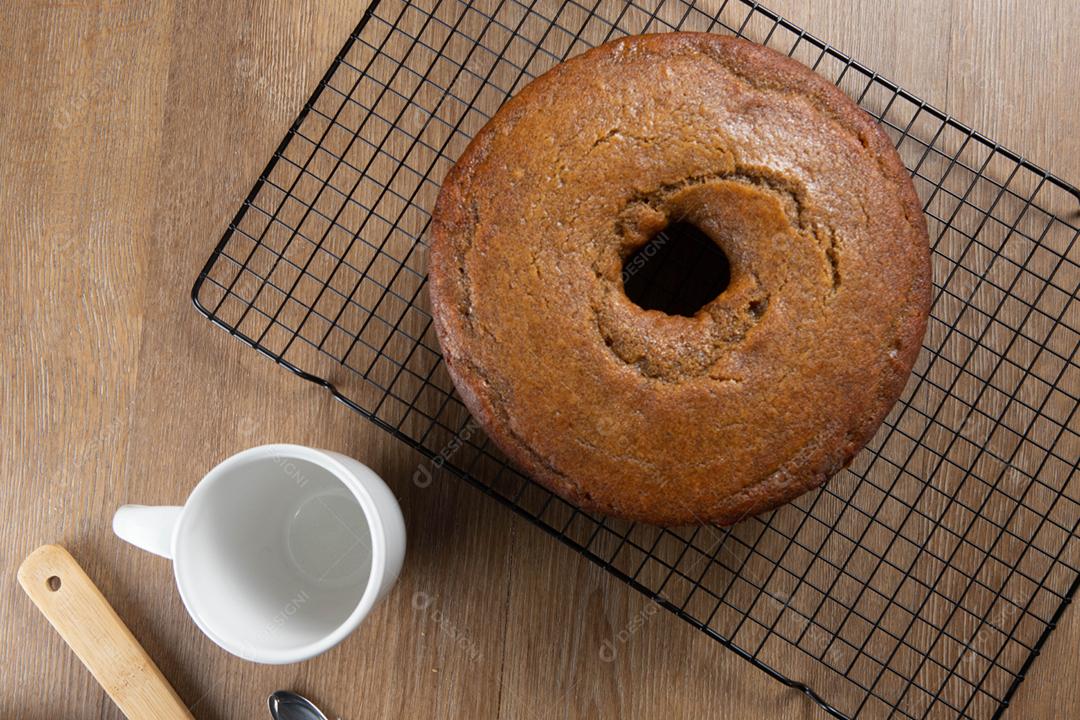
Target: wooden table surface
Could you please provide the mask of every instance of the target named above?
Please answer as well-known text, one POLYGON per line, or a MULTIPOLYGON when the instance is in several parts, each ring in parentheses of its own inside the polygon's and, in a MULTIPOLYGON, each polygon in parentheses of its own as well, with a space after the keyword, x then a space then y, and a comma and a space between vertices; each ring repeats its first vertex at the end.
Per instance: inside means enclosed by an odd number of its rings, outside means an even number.
MULTIPOLYGON (((448 477, 422 489, 409 482, 419 457, 309 384, 294 379, 198 316, 187 297, 195 275, 289 124, 363 11, 363 0, 305 0, 252 3, 79 0, 1 4, 0 224, 4 255, 0 272, 2 349, 0 539, 0 718, 119 717, 119 713, 17 586, 14 573, 21 559, 41 543, 63 542, 82 563, 199 718, 263 718, 266 695, 275 688, 293 688, 319 700, 333 717, 535 718, 822 718, 825 713, 671 615, 648 613, 644 598, 479 493, 448 477), (110 515, 122 503, 176 504, 207 470, 228 454, 268 441, 291 441, 339 450, 372 465, 398 493, 410 530, 410 554, 396 589, 345 644, 314 661, 282 667, 256 666, 225 654, 197 631, 180 604, 168 562, 124 545, 110 531, 110 515), (648 619, 611 663, 600 658, 600 645, 644 612, 648 619), (416 611, 416 593, 425 593, 434 610, 416 611)), ((1080 6, 1072 0, 828 0, 773 0, 771 7, 955 116, 1075 183, 1080 180, 1080 115, 1076 111, 1075 27, 1080 26, 1080 6)), ((1070 609, 1008 712, 1010 718, 1080 718, 1080 613, 1070 609)))

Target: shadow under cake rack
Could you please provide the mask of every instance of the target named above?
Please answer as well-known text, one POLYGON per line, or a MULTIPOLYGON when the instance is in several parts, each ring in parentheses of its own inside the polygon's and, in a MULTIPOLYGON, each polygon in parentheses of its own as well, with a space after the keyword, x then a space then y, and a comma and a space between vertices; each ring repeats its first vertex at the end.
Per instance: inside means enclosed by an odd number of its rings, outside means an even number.
POLYGON ((483 0, 374 0, 309 99, 210 256, 191 293, 198 309, 215 324, 301 377, 324 386, 346 405, 430 458, 416 478, 425 483, 436 466, 465 479, 791 688, 800 690, 837 718, 986 718, 1001 715, 1077 589, 1080 576, 1080 429, 1077 422, 1080 332, 1078 190, 958 122, 756 3, 739 0, 694 3, 683 0, 483 0), (934 303, 924 348, 908 386, 877 435, 846 470, 792 504, 729 528, 664 529, 591 516, 563 502, 510 467, 469 419, 442 364, 424 291, 428 222, 441 179, 475 133, 514 92, 561 60, 617 36, 678 29, 737 34, 794 57, 838 85, 883 124, 910 170, 927 214, 933 248, 934 303))

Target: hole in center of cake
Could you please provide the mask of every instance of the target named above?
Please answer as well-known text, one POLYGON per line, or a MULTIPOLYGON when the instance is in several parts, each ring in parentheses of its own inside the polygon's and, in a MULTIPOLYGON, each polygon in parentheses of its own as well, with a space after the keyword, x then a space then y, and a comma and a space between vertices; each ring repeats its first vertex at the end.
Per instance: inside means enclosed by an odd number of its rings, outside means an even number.
POLYGON ((629 256, 623 264, 622 279, 625 292, 631 301, 646 310, 657 310, 670 315, 691 317, 724 291, 730 282, 730 264, 723 250, 699 228, 687 222, 674 222, 667 226, 629 256))

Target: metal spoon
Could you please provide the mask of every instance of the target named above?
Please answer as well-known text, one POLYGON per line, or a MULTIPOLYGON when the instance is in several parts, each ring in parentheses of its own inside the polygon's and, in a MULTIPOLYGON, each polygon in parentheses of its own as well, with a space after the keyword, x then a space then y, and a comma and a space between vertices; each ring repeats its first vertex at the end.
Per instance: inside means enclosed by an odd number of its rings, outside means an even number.
POLYGON ((326 716, 308 699, 298 694, 288 691, 279 690, 272 693, 268 698, 268 704, 271 715, 275 720, 327 720, 326 716))

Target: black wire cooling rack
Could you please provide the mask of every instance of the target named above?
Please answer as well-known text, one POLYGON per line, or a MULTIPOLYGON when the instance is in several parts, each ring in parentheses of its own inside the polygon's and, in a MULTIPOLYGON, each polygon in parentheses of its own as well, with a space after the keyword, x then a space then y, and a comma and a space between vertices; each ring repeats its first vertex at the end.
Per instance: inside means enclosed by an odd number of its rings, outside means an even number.
POLYGON ((722 2, 570 0, 421 1, 376 0, 318 85, 210 257, 192 292, 196 306, 213 322, 303 378, 320 383, 346 404, 427 456, 414 479, 424 485, 442 467, 485 491, 788 686, 799 689, 836 717, 983 718, 1000 716, 1076 590, 1080 571, 1077 395, 1080 391, 1077 217, 1079 192, 768 11, 744 0, 722 2), (935 301, 923 352, 902 398, 868 447, 822 489, 778 510, 727 528, 665 529, 604 519, 577 510, 509 468, 466 414, 442 365, 424 291, 427 254, 425 233, 440 181, 472 136, 513 92, 562 59, 619 35, 689 29, 741 35, 793 56, 840 86, 884 124, 912 173, 928 217, 934 250, 935 301))

